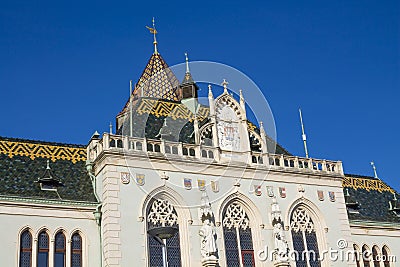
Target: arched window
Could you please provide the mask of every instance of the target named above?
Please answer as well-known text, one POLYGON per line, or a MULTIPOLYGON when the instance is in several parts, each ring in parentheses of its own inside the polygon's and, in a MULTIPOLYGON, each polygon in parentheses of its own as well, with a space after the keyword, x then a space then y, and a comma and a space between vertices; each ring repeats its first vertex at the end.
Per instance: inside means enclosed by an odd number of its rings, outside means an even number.
POLYGON ((65 267, 66 251, 66 243, 65 236, 62 232, 58 232, 55 237, 54 250, 54 266, 57 267, 65 267))
POLYGON ((20 252, 19 267, 31 267, 32 257, 32 236, 28 229, 21 233, 20 240, 20 252))
POLYGON ((371 255, 369 254, 371 254, 369 249, 365 244, 362 248, 362 253, 363 263, 364 267, 370 267, 370 259, 371 255))
POLYGON ((224 240, 226 255, 227 266, 237 267, 251 267, 255 266, 253 245, 252 238, 252 234, 250 226, 250 221, 248 216, 245 211, 240 204, 236 202, 232 202, 232 203, 228 205, 223 214, 223 228, 224 240))
POLYGON ((48 267, 49 261, 49 238, 48 234, 44 231, 43 231, 39 233, 38 238, 38 243, 37 248, 38 246, 37 261, 37 267, 48 267))
POLYGON ((72 235, 71 242, 71 267, 82 267, 82 239, 79 233, 75 233, 72 235))
POLYGON ((165 255, 168 266, 173 267, 181 266, 181 257, 179 233, 178 217, 175 208, 166 200, 155 199, 151 201, 147 210, 147 217, 148 240, 149 262, 149 266, 154 267, 162 267, 164 259, 163 257, 165 255), (161 234, 165 232, 170 232, 171 236, 161 234), (165 253, 163 256, 163 249, 165 247, 165 253), (169 237, 165 239, 162 237, 169 237))
POLYGON ((374 266, 375 267, 379 267, 380 265, 380 260, 378 259, 379 255, 378 254, 379 248, 376 246, 375 245, 372 249, 372 258, 374 266))
POLYGON ((357 267, 361 267, 360 262, 360 253, 359 249, 357 245, 353 244, 354 254, 354 259, 356 263, 356 265, 357 267))
POLYGON ((383 260, 382 258, 384 265, 384 267, 390 267, 389 250, 385 245, 382 249, 382 254, 383 260))
POLYGON ((298 256, 296 260, 296 267, 303 267, 307 266, 314 267, 318 267, 321 265, 319 259, 319 252, 316 231, 315 225, 307 209, 301 206, 299 206, 292 212, 290 224, 293 244, 293 246, 295 251, 298 256))

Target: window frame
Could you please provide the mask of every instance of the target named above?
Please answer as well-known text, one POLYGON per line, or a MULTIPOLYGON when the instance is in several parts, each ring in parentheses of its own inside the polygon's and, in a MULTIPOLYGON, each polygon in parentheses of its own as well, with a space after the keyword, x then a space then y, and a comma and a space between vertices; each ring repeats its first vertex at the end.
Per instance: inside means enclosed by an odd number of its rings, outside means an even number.
POLYGON ((25 229, 20 233, 19 242, 19 258, 18 265, 19 267, 23 267, 22 264, 21 259, 22 261, 22 253, 30 252, 29 253, 29 267, 33 266, 32 265, 33 257, 33 236, 29 228, 26 229, 25 229), (22 239, 24 234, 28 233, 30 238, 30 243, 29 247, 25 248, 22 247, 23 243, 22 239))
POLYGON ((37 241, 36 248, 37 246, 36 256, 36 265, 37 267, 41 267, 43 265, 38 265, 40 264, 39 261, 40 257, 38 256, 42 253, 46 253, 48 255, 46 256, 47 262, 45 263, 45 267, 49 267, 50 257, 50 240, 49 235, 46 229, 44 229, 40 231, 37 236, 37 241), (43 234, 45 234, 47 239, 47 247, 43 247, 42 249, 40 242, 40 236, 43 234))

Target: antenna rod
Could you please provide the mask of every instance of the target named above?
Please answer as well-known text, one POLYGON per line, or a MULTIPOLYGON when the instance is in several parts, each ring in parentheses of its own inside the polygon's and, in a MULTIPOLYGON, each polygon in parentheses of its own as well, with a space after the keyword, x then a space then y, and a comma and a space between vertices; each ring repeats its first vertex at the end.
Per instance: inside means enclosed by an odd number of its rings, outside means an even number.
POLYGON ((299 109, 300 119, 302 131, 302 138, 304 146, 305 154, 306 154, 306 158, 309 158, 307 146, 307 140, 304 128, 303 120, 302 116, 302 112, 301 109, 299 109))
POLYGON ((112 125, 111 120, 109 126, 110 134, 112 134, 112 125))
POLYGON ((132 107, 132 80, 130 80, 130 94, 129 98, 130 104, 130 136, 133 137, 133 123, 132 119, 133 121, 132 115, 133 117, 132 112, 133 112, 132 107))
POLYGON ((377 179, 379 179, 376 168, 375 164, 372 160, 370 163, 373 169, 374 173, 374 177, 377 179))

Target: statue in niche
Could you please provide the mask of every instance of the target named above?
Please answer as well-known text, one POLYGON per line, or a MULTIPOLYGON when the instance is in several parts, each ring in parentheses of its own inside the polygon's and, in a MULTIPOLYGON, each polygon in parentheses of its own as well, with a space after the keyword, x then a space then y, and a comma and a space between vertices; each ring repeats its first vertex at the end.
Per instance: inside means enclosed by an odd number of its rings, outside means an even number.
POLYGON ((216 238, 216 233, 215 228, 211 221, 208 218, 204 220, 203 225, 199 231, 199 234, 201 238, 201 254, 203 259, 206 258, 215 257, 216 253, 217 253, 216 238))
POLYGON ((281 222, 278 222, 274 224, 274 228, 273 233, 275 243, 276 259, 278 261, 287 261, 288 257, 289 248, 288 247, 288 243, 287 243, 281 222))

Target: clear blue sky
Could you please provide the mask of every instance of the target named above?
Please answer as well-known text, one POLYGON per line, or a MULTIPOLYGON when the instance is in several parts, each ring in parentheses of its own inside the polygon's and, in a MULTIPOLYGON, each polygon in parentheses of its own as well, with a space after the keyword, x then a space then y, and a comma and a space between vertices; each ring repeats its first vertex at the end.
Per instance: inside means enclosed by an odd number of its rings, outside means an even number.
POLYGON ((343 160, 346 173, 373 175, 369 161, 374 160, 380 177, 399 191, 400 111, 400 1, 264 1, 256 2, 182 1, 15 1, 0 1, 0 115, 0 135, 4 136, 72 143, 86 144, 94 130, 107 131, 109 121, 113 121, 127 99, 129 79, 137 80, 152 52, 152 39, 144 25, 150 25, 152 16, 156 17, 160 52, 170 65, 182 63, 185 50, 189 52, 191 60, 208 60, 228 64, 246 73, 262 89, 270 103, 276 121, 278 142, 295 155, 303 155, 297 108, 302 107, 308 136, 310 153, 312 157, 343 160))

